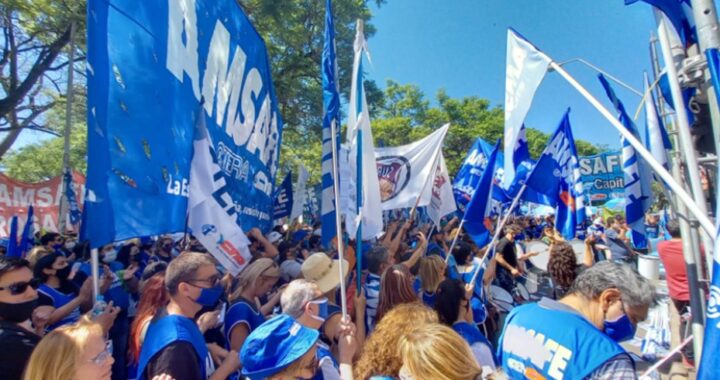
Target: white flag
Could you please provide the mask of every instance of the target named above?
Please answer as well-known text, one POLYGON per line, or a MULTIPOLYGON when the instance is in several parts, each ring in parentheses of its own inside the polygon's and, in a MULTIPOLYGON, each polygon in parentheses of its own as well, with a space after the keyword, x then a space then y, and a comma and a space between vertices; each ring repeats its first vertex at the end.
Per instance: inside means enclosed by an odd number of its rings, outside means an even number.
POLYGON ((427 209, 428 216, 432 219, 436 227, 440 228, 440 222, 441 218, 448 214, 453 212, 457 209, 453 193, 452 183, 450 181, 444 158, 441 152, 439 160, 436 170, 433 182, 431 199, 427 209))
POLYGON ((418 207, 427 206, 431 203, 433 177, 440 158, 443 141, 449 127, 448 123, 441 128, 422 139, 410 144, 396 147, 376 148, 375 153, 383 210, 388 210, 414 207, 419 197, 418 207))
POLYGON ((505 158, 503 179, 505 189, 511 184, 515 175, 515 169, 512 158, 523 122, 530 107, 536 90, 543 78, 551 61, 549 57, 538 50, 530 43, 512 29, 508 29, 506 69, 505 118, 504 143, 504 154, 505 158))
POLYGON ((300 163, 298 170, 298 176, 297 181, 295 187, 293 198, 293 206, 291 211, 290 220, 297 218, 302 215, 302 214, 306 199, 306 185, 309 174, 304 166, 300 163))
POLYGON ((205 116, 201 111, 198 117, 193 144, 193 156, 191 164, 188 200, 188 226, 194 235, 200 242, 218 261, 226 269, 235 277, 252 258, 248 247, 250 243, 237 221, 237 215, 231 196, 223 189, 226 185, 224 176, 215 176, 221 169, 214 160, 213 146, 211 142, 205 126, 205 116))
POLYGON ((382 209, 378 207, 381 203, 378 179, 374 153, 374 145, 363 82, 362 61, 362 54, 365 50, 367 45, 363 33, 362 25, 359 21, 354 46, 355 52, 348 119, 347 142, 350 150, 348 158, 349 168, 351 172, 348 198, 349 204, 346 220, 346 229, 349 235, 353 237, 357 234, 358 223, 362 222, 362 239, 372 239, 383 233, 382 209), (362 193, 358 197, 358 189, 362 193), (357 220, 359 214, 362 220, 357 220), (359 179, 362 186, 358 186, 359 179), (360 144, 362 149, 357 149, 360 144), (358 157, 360 161, 358 166, 358 157))
POLYGON ((652 92, 647 93, 650 86, 647 73, 644 73, 645 87, 646 94, 645 99, 646 131, 646 146, 656 160, 666 168, 669 168, 667 150, 672 148, 667 135, 661 122, 652 92))

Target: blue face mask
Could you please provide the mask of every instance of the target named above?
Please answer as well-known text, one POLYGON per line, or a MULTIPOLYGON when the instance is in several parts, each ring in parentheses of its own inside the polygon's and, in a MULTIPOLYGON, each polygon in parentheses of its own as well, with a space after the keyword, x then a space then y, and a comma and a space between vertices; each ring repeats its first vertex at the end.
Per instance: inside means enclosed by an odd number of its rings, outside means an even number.
POLYGON ((621 342, 632 339, 635 335, 636 331, 636 327, 625 313, 622 316, 614 321, 604 321, 604 330, 605 334, 618 343, 621 342))
POLYGON ((320 321, 324 321, 327 319, 328 315, 328 299, 326 298, 316 300, 312 301, 309 302, 318 306, 318 314, 317 316, 313 315, 311 315, 312 318, 320 321))
POLYGON ((201 292, 200 296, 196 299, 194 301, 202 306, 206 306, 210 307, 215 306, 222 295, 224 291, 223 287, 220 285, 209 288, 201 288, 201 292))

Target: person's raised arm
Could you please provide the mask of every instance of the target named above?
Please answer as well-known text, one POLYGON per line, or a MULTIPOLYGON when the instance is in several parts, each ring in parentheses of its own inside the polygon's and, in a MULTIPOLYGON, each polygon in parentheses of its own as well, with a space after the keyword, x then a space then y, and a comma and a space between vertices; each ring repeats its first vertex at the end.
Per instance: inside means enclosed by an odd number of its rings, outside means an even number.
POLYGON ((426 251, 428 242, 426 236, 421 232, 417 233, 418 240, 418 244, 416 248, 411 257, 402 263, 404 265, 409 269, 413 267, 422 256, 425 251, 426 251))
POLYGON ((273 258, 277 256, 279 252, 275 246, 267 240, 258 227, 253 227, 248 234, 248 235, 254 238, 262 245, 263 249, 263 257, 269 258, 273 258))

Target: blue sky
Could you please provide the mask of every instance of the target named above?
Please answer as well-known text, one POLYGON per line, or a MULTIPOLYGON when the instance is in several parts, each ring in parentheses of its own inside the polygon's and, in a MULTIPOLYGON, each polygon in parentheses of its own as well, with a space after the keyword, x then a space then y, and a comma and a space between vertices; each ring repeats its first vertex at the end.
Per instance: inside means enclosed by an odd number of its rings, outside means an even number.
MULTIPOLYGON (((431 100, 442 87, 453 97, 476 96, 489 99, 492 105, 502 105, 504 101, 507 28, 512 26, 557 62, 581 57, 638 89, 642 89, 643 71, 650 71, 649 44, 650 33, 655 30, 654 18, 650 7, 643 3, 625 6, 623 0, 391 0, 380 8, 373 8, 373 22, 378 31, 368 42, 374 65, 366 65, 367 75, 383 87, 387 79, 418 85, 431 100)), ((616 130, 557 73, 549 73, 539 88, 526 120, 527 125, 549 133, 555 129, 566 107, 572 107, 571 120, 575 137, 615 148, 621 146, 616 130)), ((569 63, 565 68, 609 108, 610 106, 594 71, 579 63, 569 63)), ((638 96, 616 85, 615 90, 633 115, 640 101, 638 96)), ((637 126, 644 129, 644 117, 641 113, 637 126)))

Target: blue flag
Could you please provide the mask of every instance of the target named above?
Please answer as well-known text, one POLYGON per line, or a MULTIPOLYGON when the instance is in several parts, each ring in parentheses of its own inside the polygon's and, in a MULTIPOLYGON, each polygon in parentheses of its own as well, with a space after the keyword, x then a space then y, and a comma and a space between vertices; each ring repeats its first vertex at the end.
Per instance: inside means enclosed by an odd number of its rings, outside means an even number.
POLYGON ((233 209, 237 224, 247 231, 254 227, 267 231, 272 227, 273 189, 282 132, 282 122, 277 106, 265 44, 237 2, 205 0, 160 1, 115 0, 89 0, 88 6, 88 60, 87 71, 88 93, 88 195, 85 205, 89 222, 86 227, 93 248, 112 242, 140 236, 149 236, 184 230, 188 206, 190 166, 197 109, 200 103, 220 171, 217 175, 224 181, 224 207, 233 209))
POLYGON ((336 142, 336 147, 340 147, 339 133, 340 107, 339 80, 335 48, 335 32, 331 0, 326 0, 325 37, 323 48, 322 62, 323 104, 324 108, 323 127, 322 131, 323 137, 322 155, 321 208, 321 238, 323 246, 329 247, 332 239, 337 235, 336 224, 336 216, 338 200, 335 200, 333 170, 333 155, 337 156, 338 152, 332 150, 332 137, 336 142), (336 128, 336 136, 332 135, 332 123, 336 128))
MULTIPOLYGON (((458 207, 461 211, 465 209, 467 205, 470 201, 488 165, 490 155, 493 151, 494 147, 482 139, 478 137, 469 151, 454 180, 453 185, 453 192, 458 207)), ((504 166, 504 153, 498 152, 492 172, 495 173, 504 166)), ((501 201, 506 197, 499 186, 497 190, 493 189, 494 192, 493 197, 501 201)))
POLYGON ((280 186, 276 189, 274 197, 274 219, 277 220, 288 216, 291 214, 293 203, 292 178, 292 172, 288 172, 280 186))
MULTIPOLYGON (((623 147, 623 162, 626 220, 632 231, 632 243, 637 248, 647 248, 647 240, 645 236, 645 214, 652 204, 652 190, 651 186, 652 174, 647 164, 636 152, 634 148, 626 139, 622 138, 621 142, 623 147)), ((606 78, 600 73, 599 79, 618 114, 618 120, 640 141, 638 130, 627 112, 623 104, 616 95, 606 78)))
POLYGON ((13 216, 11 220, 10 230, 8 240, 8 245, 6 253, 6 257, 21 257, 21 252, 19 248, 18 241, 18 216, 13 216))
POLYGON ((581 180, 579 162, 569 119, 569 108, 555 132, 551 137, 547 146, 526 181, 527 188, 547 197, 550 206, 557 207, 556 218, 556 229, 567 239, 573 239, 578 226, 585 218, 583 191, 583 185, 581 180))
POLYGON ((66 193, 69 209, 70 223, 73 225, 77 225, 81 220, 81 211, 72 185, 73 181, 72 170, 67 170, 64 175, 65 179, 64 180, 66 188, 66 193))
MULTIPOLYGON (((489 170, 485 170, 477 184, 473 194, 472 198, 468 204, 463 217, 464 221, 464 229, 473 240, 478 247, 483 247, 490 242, 490 234, 485 224, 491 208, 492 188, 495 183, 495 176, 493 171, 489 170)), ((495 167, 499 149, 500 149, 500 142, 498 141, 487 159, 487 168, 491 168, 495 167)))
POLYGON ((625 5, 633 4, 642 1, 655 7, 661 11, 669 20, 673 26, 681 40, 686 47, 697 41, 695 30, 695 25, 693 17, 691 4, 690 0, 625 0, 625 5))
POLYGON ((34 222, 33 224, 34 207, 31 205, 28 210, 28 215, 23 231, 19 245, 20 256, 25 257, 34 244, 34 222))

